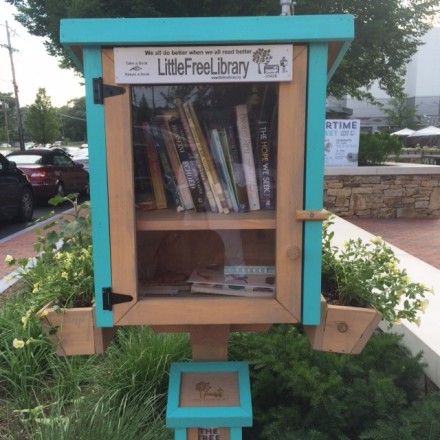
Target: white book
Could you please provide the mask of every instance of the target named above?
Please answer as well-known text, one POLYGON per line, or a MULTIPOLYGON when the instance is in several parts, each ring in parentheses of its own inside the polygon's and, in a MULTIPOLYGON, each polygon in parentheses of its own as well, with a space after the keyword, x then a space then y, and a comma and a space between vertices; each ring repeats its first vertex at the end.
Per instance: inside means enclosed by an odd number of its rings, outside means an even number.
POLYGON ((275 293, 275 277, 261 274, 225 274, 223 268, 215 268, 199 266, 193 271, 188 280, 191 285, 191 293, 209 293, 225 295, 259 297, 273 297, 275 293))
POLYGON ((249 208, 251 211, 260 210, 260 203, 254 158, 248 116, 247 105, 245 104, 235 106, 236 124, 238 134, 240 149, 245 177, 246 184, 249 203, 249 208))

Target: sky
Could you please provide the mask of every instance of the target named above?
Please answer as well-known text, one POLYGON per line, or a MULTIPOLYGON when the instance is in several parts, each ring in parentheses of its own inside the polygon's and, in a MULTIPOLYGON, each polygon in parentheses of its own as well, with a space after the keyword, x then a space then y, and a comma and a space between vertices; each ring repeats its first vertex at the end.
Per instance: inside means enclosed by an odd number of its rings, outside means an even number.
POLYGON ((1 45, 7 45, 6 20, 10 29, 11 46, 19 51, 13 53, 13 57, 20 107, 24 107, 33 103, 39 88, 44 87, 54 107, 64 106, 71 99, 82 97, 85 93, 81 77, 75 74, 73 70, 62 69, 58 67, 58 59, 47 54, 42 38, 30 35, 25 28, 14 19, 13 15, 16 9, 4 0, 0 0, 0 92, 3 93, 14 92, 9 51, 1 45))

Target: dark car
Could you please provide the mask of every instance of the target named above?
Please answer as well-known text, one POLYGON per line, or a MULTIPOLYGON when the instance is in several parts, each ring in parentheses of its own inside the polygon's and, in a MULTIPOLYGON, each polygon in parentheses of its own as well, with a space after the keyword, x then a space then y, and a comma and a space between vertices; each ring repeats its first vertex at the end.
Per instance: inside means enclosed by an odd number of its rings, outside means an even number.
POLYGON ((15 162, 10 161, 0 153, 0 218, 5 219, 16 219, 20 221, 31 221, 34 209, 34 197, 32 187, 25 174, 16 166, 15 162))
POLYGON ((10 153, 7 157, 15 162, 20 169, 26 174, 33 188, 35 196, 41 198, 50 198, 57 194, 62 195, 73 193, 87 194, 89 187, 89 175, 82 165, 76 163, 64 153, 56 151, 46 150, 41 149, 37 150, 33 150, 23 151, 10 153))

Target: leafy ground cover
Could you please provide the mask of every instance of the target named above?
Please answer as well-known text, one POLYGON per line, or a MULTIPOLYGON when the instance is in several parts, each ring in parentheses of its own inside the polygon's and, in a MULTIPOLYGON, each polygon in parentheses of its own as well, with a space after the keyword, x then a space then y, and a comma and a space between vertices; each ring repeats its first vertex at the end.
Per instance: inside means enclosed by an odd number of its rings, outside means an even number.
MULTIPOLYGON (((232 333, 230 341, 230 360, 247 360, 250 365, 255 427, 243 430, 245 439, 405 439, 435 439, 440 437, 440 396, 437 392, 422 398, 419 383, 422 372, 422 356, 412 357, 401 344, 398 336, 378 332, 370 341, 361 355, 353 356, 316 352, 310 349, 300 329, 280 324, 266 334, 232 333)), ((53 346, 46 340, 37 325, 29 329, 33 342, 16 349, 12 341, 23 310, 27 308, 25 296, 20 292, 10 298, 0 313, 0 438, 7 440, 61 440, 91 439, 173 439, 173 433, 164 427, 168 374, 171 362, 190 360, 190 343, 186 334, 155 334, 146 327, 122 328, 104 355, 60 358, 55 355, 53 346)))

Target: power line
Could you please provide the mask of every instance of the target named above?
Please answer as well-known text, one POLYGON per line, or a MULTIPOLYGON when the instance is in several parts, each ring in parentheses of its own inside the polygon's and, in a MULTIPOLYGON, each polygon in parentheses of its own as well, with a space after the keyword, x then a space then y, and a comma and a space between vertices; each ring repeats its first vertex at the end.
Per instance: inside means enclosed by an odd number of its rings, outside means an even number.
POLYGON ((72 116, 57 112, 58 115, 72 119, 83 121, 87 121, 86 120, 85 118, 81 118, 72 116))

